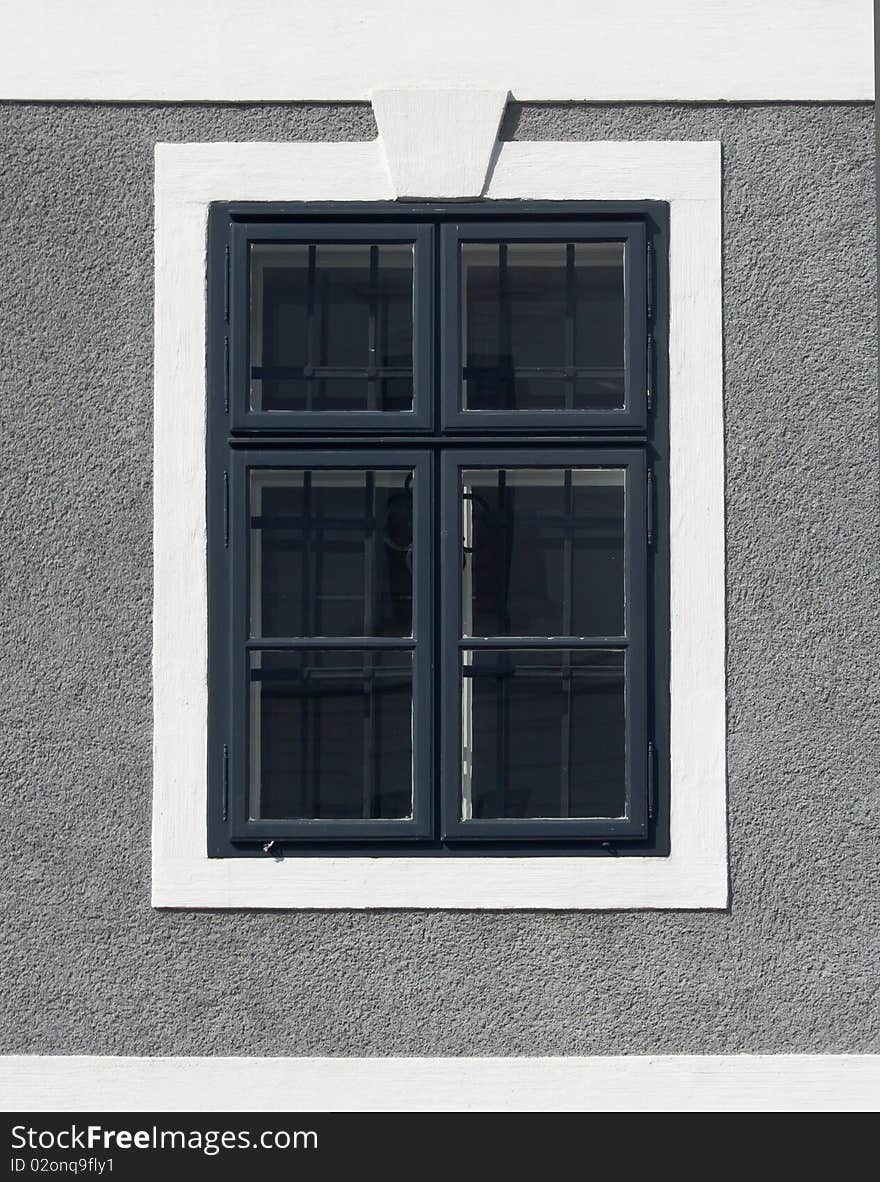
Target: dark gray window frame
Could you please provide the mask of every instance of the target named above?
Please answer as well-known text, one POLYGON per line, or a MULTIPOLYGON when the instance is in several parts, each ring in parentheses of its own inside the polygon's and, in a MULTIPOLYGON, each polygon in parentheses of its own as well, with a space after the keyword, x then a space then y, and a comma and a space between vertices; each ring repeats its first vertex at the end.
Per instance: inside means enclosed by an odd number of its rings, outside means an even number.
MULTIPOLYGON (((210 209, 208 247, 208 484, 209 587, 208 852, 213 857, 354 855, 469 856, 583 855, 663 856, 669 852, 668 663, 668 414, 667 405, 668 207, 661 203, 483 202, 468 205, 218 203, 210 209), (444 607, 444 626, 439 628, 439 514, 429 525, 435 551, 429 590, 432 634, 419 637, 425 660, 438 675, 413 681, 422 726, 417 740, 414 821, 349 823, 289 822, 248 824, 240 811, 244 795, 241 700, 234 653, 234 603, 232 559, 239 530, 241 472, 250 462, 276 467, 321 453, 336 466, 363 461, 371 449, 385 467, 398 447, 427 464, 435 492, 443 453, 467 450, 469 466, 489 465, 488 451, 513 452, 532 463, 538 446, 556 461, 576 455, 578 463, 606 462, 616 452, 638 467, 634 452, 644 461, 644 602, 639 616, 645 623, 641 680, 645 686, 643 728, 632 748, 630 803, 626 824, 561 819, 558 823, 487 822, 469 837, 456 832, 451 805, 459 777, 449 774, 454 724, 449 695, 459 691, 449 672, 461 646, 444 607), (424 259, 433 238, 436 261, 429 277, 415 272, 422 308, 440 307, 442 323, 449 315, 449 244, 464 235, 481 241, 496 232, 492 221, 527 239, 538 222, 546 223, 548 237, 570 234, 574 222, 579 239, 618 237, 622 229, 642 246, 644 265, 627 281, 640 291, 635 313, 643 346, 630 353, 625 412, 550 412, 538 422, 476 423, 452 401, 449 373, 458 370, 457 347, 444 323, 425 334, 425 316, 415 334, 430 361, 427 387, 418 388, 413 412, 346 412, 338 423, 322 412, 320 424, 287 413, 256 416, 247 410, 247 366, 241 310, 247 306, 247 279, 240 261, 249 241, 350 240, 349 227, 372 241, 419 241, 424 259)), ((628 525, 627 550, 639 543, 634 521, 628 525)), ((346 638, 337 647, 357 647, 346 638)))

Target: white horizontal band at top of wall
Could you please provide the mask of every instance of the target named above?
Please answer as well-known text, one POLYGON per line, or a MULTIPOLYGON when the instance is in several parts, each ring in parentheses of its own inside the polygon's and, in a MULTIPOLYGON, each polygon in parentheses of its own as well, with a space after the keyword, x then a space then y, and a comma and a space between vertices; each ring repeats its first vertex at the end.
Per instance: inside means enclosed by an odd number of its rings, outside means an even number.
POLYGON ((524 1058, 392 1058, 302 1058, 22 1056, 0 1057, 0 1111, 319 1111, 875 1111, 880 1101, 880 1055, 665 1055, 643 1056, 524 1058))
POLYGON ((646 101, 870 100, 874 93, 872 0, 528 0, 446 0, 441 4, 413 4, 400 0, 333 0, 292 4, 276 0, 140 0, 125 4, 112 0, 31 0, 6 7, 0 50, 0 99, 128 101, 365 101, 373 89, 408 87, 509 88, 517 100, 646 101))

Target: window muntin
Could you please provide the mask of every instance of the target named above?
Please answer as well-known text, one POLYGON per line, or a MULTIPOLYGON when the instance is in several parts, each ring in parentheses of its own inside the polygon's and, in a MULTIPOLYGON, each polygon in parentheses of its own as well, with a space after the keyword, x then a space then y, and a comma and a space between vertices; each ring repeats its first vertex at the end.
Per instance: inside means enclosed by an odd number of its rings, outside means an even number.
MULTIPOLYGON (((230 233, 228 420, 212 420, 231 480, 231 633, 224 824, 212 823, 212 853, 248 852, 269 840, 305 852, 308 846, 455 853, 495 848, 538 852, 548 844, 596 853, 599 841, 638 842, 651 830, 648 688, 646 540, 650 485, 646 475, 648 364, 647 269, 645 220, 494 223, 484 217, 461 223, 458 206, 429 226, 406 217, 399 223, 232 222, 230 233), (317 409, 320 399, 270 411, 251 402, 254 374, 243 364, 256 328, 248 293, 254 255, 316 273, 322 248, 346 277, 344 303, 354 292, 346 350, 378 338, 370 326, 383 244, 396 262, 413 259, 413 411, 317 409), (619 353, 621 312, 614 283, 623 291, 624 405, 608 410, 566 393, 567 408, 490 411, 469 447, 464 433, 483 411, 450 413, 449 385, 465 314, 459 296, 452 316, 448 275, 450 235, 479 261, 526 248, 526 279, 536 272, 549 309, 525 354, 577 340, 575 357, 619 353), (553 446, 504 452, 504 444, 522 443, 522 427, 553 446), (443 316, 425 318, 435 281, 442 291, 443 316), (367 269, 364 287, 349 283, 355 262, 367 269), (442 530, 432 512, 432 487, 445 516, 442 530), (315 441, 307 451, 286 451, 293 440, 315 441), (472 508, 482 498, 495 507, 488 515, 472 508), (614 450, 624 429, 629 451, 614 450), (471 521, 456 516, 471 501, 471 521), (367 453, 367 436, 383 434, 367 453), (442 608, 442 627, 430 624, 442 608)), ((531 314, 527 298, 511 321, 523 337, 531 314)), ((571 391, 585 375, 567 369, 553 381, 571 391)), ((356 374, 341 381, 377 381, 379 374, 356 374)), ((308 306, 293 335, 308 332, 308 306)))

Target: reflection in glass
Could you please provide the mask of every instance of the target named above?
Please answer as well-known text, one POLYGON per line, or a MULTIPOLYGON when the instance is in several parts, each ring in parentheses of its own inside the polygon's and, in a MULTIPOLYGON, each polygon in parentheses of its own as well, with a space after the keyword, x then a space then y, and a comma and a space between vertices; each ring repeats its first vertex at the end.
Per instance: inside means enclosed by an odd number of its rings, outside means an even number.
POLYGON ((485 636, 623 636, 625 615, 624 582, 625 474, 624 468, 556 469, 470 469, 462 472, 463 586, 463 634, 485 636))
POLYGON ((625 652, 618 650, 498 650, 469 650, 463 654, 462 676, 463 767, 462 819, 622 817, 625 813, 626 774, 625 755, 625 652))
POLYGON ((352 410, 411 411, 413 402, 413 244, 317 244, 254 244, 251 248, 250 406, 253 411, 337 411, 352 410))
POLYGON ((252 817, 284 819, 408 818, 412 815, 412 651, 295 650, 251 653, 250 799, 252 817))
POLYGON ((408 471, 315 469, 305 470, 252 471, 250 489, 251 567, 251 635, 256 637, 305 636, 412 636, 413 514, 413 473, 408 471))
POLYGON ((461 250, 462 316, 462 404, 469 410, 608 410, 624 406, 624 244, 619 242, 558 243, 462 243, 461 250))

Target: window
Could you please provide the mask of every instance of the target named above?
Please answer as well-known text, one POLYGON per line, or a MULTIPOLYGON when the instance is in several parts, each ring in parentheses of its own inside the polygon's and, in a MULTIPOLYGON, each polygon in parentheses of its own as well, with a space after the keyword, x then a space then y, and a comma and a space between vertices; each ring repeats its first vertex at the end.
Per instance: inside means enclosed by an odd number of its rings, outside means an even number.
POLYGON ((481 853, 616 855, 668 853, 668 672, 667 421, 664 362, 665 251, 654 249, 668 218, 663 204, 490 203, 473 206, 212 206, 209 225, 208 532, 209 562, 209 852, 213 857, 353 853, 465 857, 481 853))

